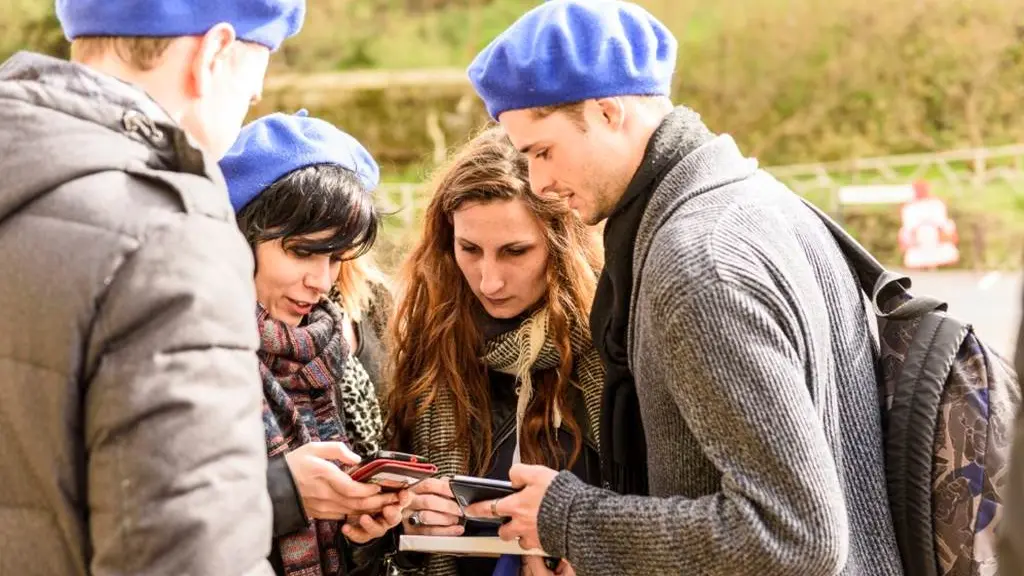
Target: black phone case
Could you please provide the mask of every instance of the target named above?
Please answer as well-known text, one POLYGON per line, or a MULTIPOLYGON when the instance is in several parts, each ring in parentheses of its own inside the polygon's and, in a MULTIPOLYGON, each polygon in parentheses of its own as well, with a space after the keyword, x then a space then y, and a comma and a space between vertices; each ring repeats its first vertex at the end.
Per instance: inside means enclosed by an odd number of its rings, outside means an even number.
POLYGON ((450 487, 457 502, 463 507, 486 500, 498 499, 518 492, 511 485, 511 483, 487 479, 462 476, 455 476, 450 479, 450 487))
POLYGON ((377 460, 388 460, 415 463, 429 463, 428 460, 418 455, 394 451, 380 450, 363 459, 360 465, 364 465, 377 460))

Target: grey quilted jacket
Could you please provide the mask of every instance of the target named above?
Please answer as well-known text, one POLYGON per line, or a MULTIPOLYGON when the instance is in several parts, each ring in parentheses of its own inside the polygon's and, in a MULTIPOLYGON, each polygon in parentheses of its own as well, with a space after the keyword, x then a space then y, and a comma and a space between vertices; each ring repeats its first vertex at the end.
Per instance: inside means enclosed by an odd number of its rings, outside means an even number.
POLYGON ((271 526, 256 349, 252 255, 236 227, 217 165, 192 146, 159 107, 138 89, 79 65, 23 52, 0 66, 0 394, 0 575, 216 575, 267 574, 271 526))

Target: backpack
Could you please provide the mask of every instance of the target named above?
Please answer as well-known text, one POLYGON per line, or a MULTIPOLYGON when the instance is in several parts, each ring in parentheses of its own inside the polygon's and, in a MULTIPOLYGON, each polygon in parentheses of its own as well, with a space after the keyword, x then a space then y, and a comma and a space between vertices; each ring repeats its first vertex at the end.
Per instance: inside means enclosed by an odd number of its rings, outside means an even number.
POLYGON ((878 323, 879 351, 878 377, 885 450, 888 496, 898 544, 906 576, 990 576, 998 573, 996 561, 997 531, 1002 516, 1010 451, 1021 393, 1016 373, 1006 360, 986 346, 975 334, 971 325, 948 315, 946 303, 930 297, 912 295, 910 278, 888 271, 834 221, 808 202, 808 206, 818 214, 837 242, 871 304, 878 323))

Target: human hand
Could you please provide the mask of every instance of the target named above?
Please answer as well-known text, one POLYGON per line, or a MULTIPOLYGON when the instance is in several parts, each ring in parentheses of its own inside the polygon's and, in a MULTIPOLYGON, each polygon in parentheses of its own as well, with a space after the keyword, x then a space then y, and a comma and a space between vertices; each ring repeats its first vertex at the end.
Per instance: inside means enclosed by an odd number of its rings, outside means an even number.
POLYGON ((465 514, 470 517, 478 518, 490 518, 494 517, 511 519, 499 528, 499 536, 505 540, 518 540, 522 549, 541 548, 537 527, 537 518, 541 502, 548 488, 559 472, 543 466, 517 464, 510 469, 509 476, 511 483, 519 491, 501 499, 479 502, 465 508, 465 514))
POLYGON ((338 520, 350 514, 371 514, 379 512, 386 506, 399 502, 398 494, 382 493, 379 486, 354 481, 331 460, 339 461, 345 464, 357 464, 361 459, 342 442, 311 442, 285 454, 285 459, 293 477, 305 511, 308 517, 317 519, 338 520))
POLYGON ((464 533, 464 518, 461 510, 454 498, 447 479, 435 478, 427 478, 412 486, 413 499, 406 509, 403 524, 405 533, 415 535, 446 536, 458 536, 464 533))
POLYGON ((342 526, 342 531, 347 539, 358 544, 364 544, 370 541, 384 536, 389 530, 402 522, 404 509, 410 504, 413 498, 412 491, 404 490, 398 493, 399 502, 383 507, 378 514, 368 514, 352 515, 347 518, 346 524, 342 526))

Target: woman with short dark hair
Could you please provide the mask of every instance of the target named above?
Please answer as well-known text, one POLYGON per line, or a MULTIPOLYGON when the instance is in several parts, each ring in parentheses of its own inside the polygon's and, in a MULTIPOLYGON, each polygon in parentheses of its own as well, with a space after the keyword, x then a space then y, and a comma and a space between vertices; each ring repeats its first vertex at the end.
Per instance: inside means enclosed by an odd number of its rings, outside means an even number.
POLYGON ((271 560, 278 574, 337 574, 344 564, 351 570, 358 562, 346 540, 362 544, 379 537, 401 521, 401 511, 410 497, 405 494, 381 494, 378 487, 353 481, 334 462, 353 464, 379 447, 382 427, 376 389, 350 346, 351 318, 329 297, 343 261, 359 257, 374 244, 380 219, 371 197, 380 173, 370 154, 353 138, 324 121, 300 115, 272 114, 248 124, 221 163, 240 228, 255 257, 256 320, 260 341, 259 359, 264 392, 264 423, 269 461, 267 479, 274 510, 274 543, 271 560))

